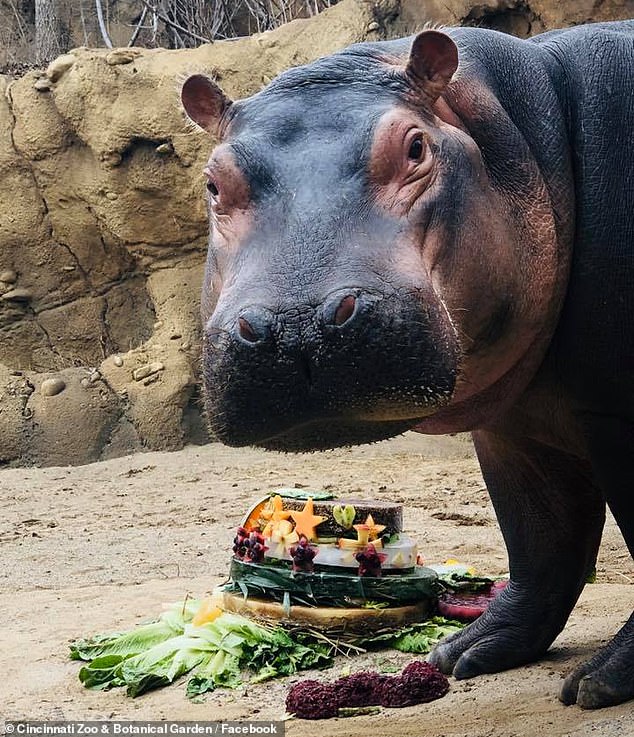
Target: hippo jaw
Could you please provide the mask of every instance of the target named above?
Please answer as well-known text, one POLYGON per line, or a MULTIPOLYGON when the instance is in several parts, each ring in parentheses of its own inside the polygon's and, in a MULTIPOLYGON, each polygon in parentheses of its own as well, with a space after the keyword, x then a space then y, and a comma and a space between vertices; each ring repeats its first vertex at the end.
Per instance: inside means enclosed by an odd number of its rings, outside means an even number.
POLYGON ((453 329, 442 309, 422 308, 416 294, 377 295, 349 287, 325 299, 319 307, 305 310, 299 319, 293 314, 276 313, 266 326, 266 338, 262 322, 256 322, 254 310, 243 310, 254 333, 239 334, 244 323, 223 323, 224 305, 215 311, 205 332, 203 353, 205 401, 212 434, 225 444, 236 446, 253 445, 272 450, 291 451, 316 451, 383 440, 406 431, 451 400, 457 373, 458 351, 453 329), (328 305, 347 305, 346 299, 354 295, 354 314, 338 326, 328 305), (257 332, 263 338, 253 341, 257 332))
MULTIPOLYGON (((403 421, 381 422, 365 422, 357 420, 346 421, 338 418, 330 421, 326 420, 309 423, 277 436, 265 439, 256 443, 241 443, 240 445, 250 445, 273 451, 293 453, 303 453, 329 450, 338 448, 371 443, 389 439, 412 429, 417 423, 403 421)), ((228 445, 233 445, 222 437, 217 435, 218 440, 228 445)))

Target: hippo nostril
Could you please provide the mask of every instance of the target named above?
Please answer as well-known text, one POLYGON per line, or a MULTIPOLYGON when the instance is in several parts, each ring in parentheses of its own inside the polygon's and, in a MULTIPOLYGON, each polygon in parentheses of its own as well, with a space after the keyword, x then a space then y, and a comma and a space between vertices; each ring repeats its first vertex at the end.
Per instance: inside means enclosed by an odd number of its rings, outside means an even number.
POLYGON ((267 339, 270 335, 274 317, 272 313, 266 308, 258 306, 244 308, 239 314, 236 327, 236 335, 241 341, 250 345, 259 343, 267 339))
POLYGON ((250 323, 244 318, 240 317, 238 320, 238 328, 240 336, 246 341, 251 343, 255 343, 259 339, 250 323))
POLYGON ((337 326, 341 326, 349 320, 355 312, 356 300, 354 296, 348 295, 341 300, 335 312, 333 322, 337 326))

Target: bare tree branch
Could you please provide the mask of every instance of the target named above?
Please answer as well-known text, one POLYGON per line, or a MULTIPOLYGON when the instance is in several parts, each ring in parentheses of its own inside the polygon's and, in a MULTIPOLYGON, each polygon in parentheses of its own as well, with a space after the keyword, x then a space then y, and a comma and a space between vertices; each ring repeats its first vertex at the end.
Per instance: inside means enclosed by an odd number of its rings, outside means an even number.
POLYGON ((176 30, 184 33, 194 39, 203 43, 212 43, 212 40, 204 37, 180 25, 159 11, 156 7, 151 5, 147 0, 141 0, 144 5, 169 27, 176 30))
POLYGON ((133 46, 136 41, 138 37, 147 14, 148 8, 147 6, 144 6, 139 20, 129 41, 127 45, 129 47, 133 46))
POLYGON ((113 48, 113 44, 108 32, 104 19, 103 10, 101 0, 95 0, 98 21, 101 34, 103 39, 106 46, 111 49, 113 48))
POLYGON ((79 4, 81 25, 83 34, 84 41, 84 45, 88 46, 88 36, 85 17, 84 4, 83 0, 80 0, 79 4))
POLYGON ((13 0, 9 0, 8 3, 13 13, 14 17, 17 22, 17 26, 19 31, 20 37, 23 42, 27 42, 26 25, 24 21, 13 0))

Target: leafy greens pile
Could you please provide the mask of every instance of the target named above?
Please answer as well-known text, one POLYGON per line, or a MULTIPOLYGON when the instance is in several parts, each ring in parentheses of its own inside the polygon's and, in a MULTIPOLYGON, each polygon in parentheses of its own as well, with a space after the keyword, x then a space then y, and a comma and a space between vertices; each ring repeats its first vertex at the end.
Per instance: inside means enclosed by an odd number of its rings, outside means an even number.
POLYGON ((328 667, 333 663, 327 648, 319 643, 304 644, 291 638, 284 629, 262 626, 242 616, 224 613, 212 622, 196 626, 190 621, 201 602, 189 600, 186 604, 173 605, 155 621, 138 627, 128 632, 109 635, 98 635, 90 639, 76 641, 71 646, 71 659, 91 661, 80 670, 79 678, 87 688, 104 689, 125 685, 129 696, 137 696, 151 689, 167 685, 186 673, 192 673, 187 685, 187 696, 193 697, 220 686, 234 688, 242 684, 242 670, 252 671, 252 682, 291 674, 303 669, 328 667))
POLYGON ((365 637, 356 643, 369 650, 381 647, 389 647, 403 652, 425 654, 429 652, 445 637, 461 630, 465 625, 457 621, 446 619, 438 616, 423 622, 417 623, 394 630, 390 630, 365 637))
POLYGON ((139 626, 127 632, 102 635, 76 641, 71 644, 71 658, 90 662, 80 669, 79 678, 86 687, 95 690, 126 686, 128 696, 135 697, 152 689, 167 685, 189 672, 186 695, 193 698, 219 687, 234 688, 242 684, 245 677, 253 683, 311 668, 327 668, 333 664, 334 655, 339 652, 359 652, 366 648, 392 647, 407 652, 426 653, 443 637, 460 629, 463 625, 440 618, 346 642, 334 641, 310 631, 292 630, 260 624, 242 616, 225 612, 211 621, 196 626, 192 621, 201 604, 197 599, 170 606, 157 620, 139 626))

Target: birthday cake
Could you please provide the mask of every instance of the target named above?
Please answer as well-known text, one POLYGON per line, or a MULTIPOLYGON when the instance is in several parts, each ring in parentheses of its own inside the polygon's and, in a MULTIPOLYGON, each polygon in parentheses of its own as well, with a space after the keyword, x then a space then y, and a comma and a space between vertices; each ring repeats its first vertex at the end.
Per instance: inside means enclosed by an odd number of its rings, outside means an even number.
POLYGON ((390 626, 416 620, 429 611, 435 593, 434 584, 437 577, 433 571, 420 565, 416 541, 403 532, 403 507, 390 502, 350 498, 341 499, 330 493, 292 489, 280 489, 260 500, 246 513, 235 535, 229 581, 215 591, 216 602, 223 608, 278 619, 298 620, 324 626, 330 629, 374 626, 390 626))

